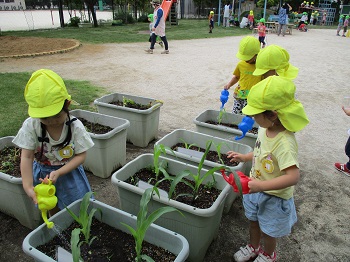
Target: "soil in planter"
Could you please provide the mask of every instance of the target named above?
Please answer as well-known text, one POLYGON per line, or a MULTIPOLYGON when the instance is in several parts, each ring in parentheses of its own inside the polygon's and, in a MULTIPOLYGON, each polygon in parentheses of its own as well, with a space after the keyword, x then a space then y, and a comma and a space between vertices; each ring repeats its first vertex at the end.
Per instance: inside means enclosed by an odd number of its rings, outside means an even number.
MULTIPOLYGON (((236 129, 238 129, 239 131, 238 125, 234 124, 225 123, 221 122, 220 124, 218 122, 212 121, 208 121, 204 122, 212 125, 220 125, 236 129)), ((252 129, 248 131, 248 133, 255 134, 255 135, 258 134, 258 129, 257 127, 253 127, 252 129)))
MULTIPOLYGON (((128 234, 122 231, 112 227, 94 218, 93 218, 91 226, 91 237, 97 236, 90 246, 83 244, 81 248, 81 256, 84 262, 92 261, 93 262, 124 262, 135 261, 136 256, 134 239, 131 234, 128 234)), ((56 235, 53 239, 46 243, 37 247, 38 250, 55 260, 57 260, 56 253, 56 247, 60 246, 71 253, 70 243, 71 233, 74 228, 79 228, 79 224, 74 221, 68 228, 62 231, 60 237, 56 235)), ((154 261, 165 262, 175 261, 176 255, 160 247, 156 246, 144 241, 142 247, 142 252, 140 253, 150 256, 154 261)), ((81 233, 81 240, 83 239, 81 233)))
MULTIPOLYGON (((220 160, 219 155, 217 151, 209 151, 207 155, 206 156, 206 160, 217 163, 218 164, 222 164, 222 162, 220 160)), ((227 156, 227 154, 221 154, 221 160, 222 160, 224 165, 232 167, 236 166, 240 163, 236 161, 230 162, 231 158, 230 160, 227 156)), ((178 147, 185 148, 186 148, 185 144, 183 143, 178 143, 170 148, 174 151, 177 151, 178 147)), ((206 149, 195 146, 191 146, 189 149, 196 151, 203 152, 205 152, 205 150, 206 149)))
POLYGON ((10 147, 5 147, 1 150, 0 151, 0 171, 3 173, 10 175, 14 177, 19 178, 21 177, 20 166, 20 162, 21 156, 20 158, 21 149, 17 147, 13 146, 8 146, 10 147))
POLYGON ((96 123, 91 122, 83 118, 79 117, 78 119, 82 122, 88 132, 96 134, 105 134, 113 130, 111 127, 103 125, 96 123))
POLYGON ((138 103, 128 103, 124 104, 123 101, 117 100, 118 101, 113 101, 109 103, 111 104, 123 107, 123 106, 126 107, 132 108, 140 110, 146 110, 152 107, 152 104, 151 103, 147 105, 143 105, 138 103))
MULTIPOLYGON (((193 202, 193 197, 188 194, 192 194, 192 190, 189 186, 182 182, 179 182, 176 187, 173 195, 171 199, 190 205, 197 208, 204 209, 210 208, 216 200, 222 191, 215 188, 215 184, 213 180, 213 183, 204 184, 200 185, 197 198, 193 202)), ((155 174, 151 168, 143 168, 136 173, 132 176, 128 178, 125 182, 131 184, 136 185, 139 180, 146 182, 152 185, 155 185, 155 174)), ((165 180, 160 182, 157 187, 166 191, 169 192, 171 181, 165 180)), ((163 174, 159 174, 159 180, 164 178, 163 174)), ((193 185, 193 181, 189 180, 185 178, 185 180, 193 185)), ((168 175, 175 176, 170 174, 168 175)))

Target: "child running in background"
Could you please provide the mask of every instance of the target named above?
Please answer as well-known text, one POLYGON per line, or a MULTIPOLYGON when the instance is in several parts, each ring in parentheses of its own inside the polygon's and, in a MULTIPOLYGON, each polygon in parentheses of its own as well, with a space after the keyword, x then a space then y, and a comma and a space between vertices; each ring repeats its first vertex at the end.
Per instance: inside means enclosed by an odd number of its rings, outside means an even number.
MULTIPOLYGON (((154 32, 152 31, 154 19, 154 14, 149 14, 148 17, 148 21, 150 22, 149 24, 149 28, 150 34, 149 41, 150 43, 152 38, 152 34, 154 34, 154 32)), ((157 41, 158 40, 159 40, 159 38, 157 35, 157 40, 155 41, 163 48, 163 43, 162 41, 157 41)))
POLYGON ((294 132, 302 130, 309 122, 302 105, 295 97, 295 85, 291 80, 278 76, 270 76, 252 87, 247 99, 249 103, 242 109, 245 115, 252 116, 260 127, 253 152, 243 154, 231 151, 227 153, 231 161, 245 162, 252 161, 252 167, 250 173, 251 180, 248 184, 249 194, 243 195, 243 203, 246 216, 250 222, 249 232, 250 239, 247 245, 241 248, 233 255, 236 262, 245 262, 254 259, 254 262, 276 262, 276 249, 277 239, 291 233, 292 226, 297 222, 297 216, 294 201, 294 187, 300 179, 298 156, 298 147, 294 132))
POLYGON ((214 11, 210 11, 209 18, 208 16, 209 24, 209 33, 212 33, 212 31, 214 27, 214 11))
POLYGON ((340 34, 339 34, 342 28, 343 28, 344 20, 344 15, 340 15, 338 24, 337 29, 337 34, 335 35, 340 36, 340 34))
POLYGON ((265 48, 266 44, 265 42, 266 32, 265 19, 263 18, 261 18, 259 22, 258 28, 258 32, 259 40, 260 44, 262 44, 262 48, 265 48))
POLYGON ((263 80, 269 76, 276 75, 292 80, 296 78, 298 74, 299 69, 291 64, 289 63, 290 57, 288 52, 283 48, 277 45, 270 45, 260 51, 257 57, 255 66, 256 68, 252 75, 261 76, 263 80))
MULTIPOLYGON (((349 161, 348 162, 344 164, 340 163, 335 163, 334 165, 336 169, 344 173, 345 175, 350 176, 350 128, 348 131, 349 137, 345 146, 345 152, 349 159, 349 161)), ((343 110, 347 116, 350 116, 350 107, 345 108, 343 105, 342 108, 343 110)))
POLYGON ((233 95, 234 99, 234 103, 232 112, 236 114, 242 114, 242 109, 247 103, 247 97, 252 86, 259 82, 262 78, 259 76, 254 76, 253 73, 255 69, 255 63, 257 55, 260 50, 260 45, 259 40, 251 36, 248 36, 243 38, 240 42, 239 49, 236 55, 237 58, 241 60, 237 65, 233 73, 233 77, 231 79, 224 87, 225 90, 231 89, 229 88, 238 82, 239 82, 235 90, 233 95))
POLYGON ((250 10, 250 12, 247 18, 248 18, 248 24, 250 29, 252 30, 254 26, 254 15, 253 10, 250 10))
POLYGON ((20 165, 24 191, 37 205, 37 199, 34 190, 34 186, 41 183, 44 178, 48 177, 56 187, 56 195, 58 199, 57 206, 49 212, 51 215, 63 209, 70 204, 78 199, 83 198, 85 194, 91 190, 90 186, 82 165, 86 158, 87 150, 94 145, 89 134, 80 120, 70 116, 68 108, 72 101, 71 98, 61 77, 52 71, 44 68, 33 73, 26 86, 24 93, 25 99, 28 104, 28 113, 30 117, 25 120, 21 128, 12 142, 22 149, 20 165))
POLYGON ((345 33, 347 32, 347 28, 349 23, 349 17, 348 14, 345 18, 343 28, 343 32, 342 37, 346 37, 345 33))

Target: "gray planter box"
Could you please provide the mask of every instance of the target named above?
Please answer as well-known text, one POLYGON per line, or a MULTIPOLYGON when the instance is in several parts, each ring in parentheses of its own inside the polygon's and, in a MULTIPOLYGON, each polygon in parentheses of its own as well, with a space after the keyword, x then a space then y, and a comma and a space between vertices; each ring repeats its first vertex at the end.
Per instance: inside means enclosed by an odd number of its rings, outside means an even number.
MULTIPOLYGON (((212 151, 217 151, 216 145, 221 144, 220 153, 225 154, 229 151, 233 151, 238 152, 244 154, 251 152, 253 150, 250 146, 238 143, 233 141, 211 136, 212 135, 203 134, 198 132, 181 129, 177 129, 170 133, 165 136, 155 143, 157 144, 155 145, 162 144, 168 147, 172 147, 178 143, 184 143, 184 141, 188 144, 195 144, 200 147, 205 149, 207 141, 211 141, 213 142, 210 149, 212 151)), ((176 159, 179 161, 198 166, 201 160, 201 157, 176 151, 172 152, 166 149, 167 153, 167 157, 172 159, 176 159)), ((224 214, 228 213, 231 207, 233 202, 238 194, 231 190, 226 200, 224 210, 224 214)), ((242 162, 237 165, 238 166, 228 167, 233 171, 241 171, 245 174, 247 172, 246 168, 249 164, 242 162)), ((205 159, 203 167, 207 169, 210 169, 217 166, 222 166, 221 164, 206 160, 205 159)))
MULTIPOLYGON (((0 211, 18 220, 23 226, 33 229, 37 227, 43 223, 40 210, 36 208, 32 200, 28 197, 23 188, 22 178, 13 177, 11 175, 0 172, 0 211)), ((7 146, 17 146, 11 142, 15 136, 9 136, 0 138, 0 151, 7 146)))
POLYGON ((138 96, 134 96, 126 94, 117 93, 113 93, 102 97, 94 101, 94 104, 97 106, 98 112, 109 115, 126 119, 130 121, 130 127, 127 133, 127 141, 138 147, 146 147, 149 143, 151 141, 158 138, 158 128, 159 124, 160 108, 163 104, 152 98, 147 98, 138 96), (152 107, 146 110, 141 110, 110 104, 110 102, 117 101, 123 101, 123 97, 134 100, 135 102, 143 105, 152 104, 152 107))
POLYGON ((94 112, 79 109, 77 110, 73 110, 69 113, 78 118, 83 118, 90 122, 107 126, 113 128, 111 131, 105 134, 99 134, 89 133, 95 145, 87 151, 87 156, 83 165, 85 169, 92 172, 96 176, 103 178, 110 177, 113 171, 126 163, 126 142, 127 130, 130 124, 128 120, 115 117, 94 112))
MULTIPOLYGON (((213 239, 217 236, 225 202, 227 196, 232 189, 230 185, 226 183, 220 174, 215 173, 217 184, 217 188, 222 191, 218 198, 210 208, 206 209, 201 209, 173 200, 169 200, 167 196, 154 197, 149 204, 149 208, 150 212, 164 206, 171 206, 181 211, 184 216, 182 216, 176 212, 165 214, 156 221, 156 224, 182 235, 188 240, 190 248, 190 252, 188 260, 194 262, 198 262, 203 260, 206 252, 213 239)), ((124 182, 138 171, 143 168, 153 165, 153 154, 143 154, 127 164, 112 175, 112 182, 116 187, 120 205, 122 210, 135 215, 137 214, 140 200, 145 189, 124 182)), ((165 160, 168 164, 168 172, 172 174, 177 174, 181 171, 186 169, 196 173, 198 167, 160 156, 160 160, 165 160)), ((211 177, 208 177, 205 183, 211 181, 211 177)), ((204 168, 202 171, 205 172, 204 168)))
MULTIPOLYGON (((213 125, 205 122, 210 121, 217 122, 220 111, 216 110, 206 110, 199 114, 194 120, 195 125, 198 132, 203 133, 222 138, 234 141, 235 136, 241 136, 242 132, 238 129, 228 127, 221 125, 213 125)), ((234 124, 238 125, 241 122, 244 115, 240 115, 226 112, 223 118, 222 123, 229 124, 234 124)), ((254 148, 257 135, 250 133, 246 133, 246 136, 242 139, 235 142, 245 144, 253 148, 254 148)), ((258 123, 254 123, 254 127, 259 127, 258 123)))
MULTIPOLYGON (((145 236, 145 241, 168 250, 177 255, 176 262, 184 262, 188 256, 189 249, 187 240, 182 236, 152 223, 145 236)), ((96 208, 102 210, 102 216, 100 212, 96 212, 94 216, 97 219, 111 226, 124 232, 129 233, 128 229, 120 223, 125 223, 135 228, 136 224, 136 217, 123 211, 105 204, 99 201, 90 199, 90 203, 89 208, 96 208)), ((35 248, 38 246, 46 243, 56 236, 57 232, 51 229, 48 229, 44 223, 25 237, 22 246, 23 250, 26 254, 35 259, 35 261, 46 262, 53 262, 55 261, 35 248)), ((48 220, 53 221, 58 228, 65 229, 73 222, 73 219, 65 209, 59 212, 48 220)), ((78 215, 80 207, 81 199, 68 206, 69 209, 78 215)))

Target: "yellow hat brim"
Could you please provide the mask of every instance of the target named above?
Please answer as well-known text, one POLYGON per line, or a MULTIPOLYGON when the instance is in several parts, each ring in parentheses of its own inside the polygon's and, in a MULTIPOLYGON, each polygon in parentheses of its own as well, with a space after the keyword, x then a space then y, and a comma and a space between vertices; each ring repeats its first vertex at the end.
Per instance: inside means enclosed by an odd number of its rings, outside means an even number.
POLYGON ((45 118, 57 115, 62 110, 65 101, 61 101, 61 102, 54 104, 41 108, 36 108, 29 106, 28 109, 28 115, 33 118, 45 118))

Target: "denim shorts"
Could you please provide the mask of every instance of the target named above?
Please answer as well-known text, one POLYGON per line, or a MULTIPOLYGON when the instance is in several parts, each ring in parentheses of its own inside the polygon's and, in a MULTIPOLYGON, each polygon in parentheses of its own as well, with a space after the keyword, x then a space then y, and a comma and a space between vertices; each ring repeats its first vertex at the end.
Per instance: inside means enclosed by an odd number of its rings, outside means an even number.
MULTIPOLYGON (((81 165, 69 173, 59 177, 54 185, 55 185, 56 189, 56 194, 55 194, 58 199, 57 207, 61 210, 67 206, 77 200, 83 198, 86 193, 91 191, 90 185, 89 183, 82 165, 81 165)), ((45 176, 50 174, 51 172, 60 168, 62 166, 52 166, 44 165, 35 161, 33 163, 33 181, 34 186, 41 183, 38 178, 45 178, 45 176)))
POLYGON ((296 211, 293 197, 287 200, 271 195, 261 192, 256 193, 243 195, 243 203, 245 210, 245 214, 247 218, 251 221, 258 221, 261 231, 267 235, 275 238, 285 236, 291 233, 292 226, 296 223, 297 219, 296 211))

